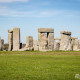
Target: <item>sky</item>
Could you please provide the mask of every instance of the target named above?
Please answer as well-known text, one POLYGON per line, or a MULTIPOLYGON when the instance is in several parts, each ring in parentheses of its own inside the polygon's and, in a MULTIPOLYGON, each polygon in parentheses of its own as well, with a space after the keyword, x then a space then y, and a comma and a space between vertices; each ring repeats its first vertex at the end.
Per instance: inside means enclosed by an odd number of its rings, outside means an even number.
POLYGON ((60 37, 60 31, 68 31, 72 32, 72 37, 78 37, 80 40, 80 0, 0 0, 0 34, 1 38, 3 38, 6 44, 7 42, 8 44, 8 29, 13 29, 14 27, 18 27, 20 28, 21 40, 22 43, 26 43, 26 37, 29 36, 33 36, 34 40, 38 40, 38 28, 53 28, 54 30, 54 34, 55 38, 58 37, 60 37))

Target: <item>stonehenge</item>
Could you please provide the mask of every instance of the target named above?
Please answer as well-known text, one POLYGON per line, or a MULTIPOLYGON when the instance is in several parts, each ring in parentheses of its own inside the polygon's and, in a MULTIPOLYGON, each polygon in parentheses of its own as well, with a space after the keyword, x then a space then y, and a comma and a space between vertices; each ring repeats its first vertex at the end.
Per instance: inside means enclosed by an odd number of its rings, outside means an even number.
POLYGON ((73 51, 79 51, 80 49, 79 42, 78 38, 74 38, 73 41, 73 51))
POLYGON ((35 41, 34 39, 33 44, 34 51, 39 50, 39 47, 36 39, 35 41))
POLYGON ((54 50, 60 50, 60 42, 61 38, 54 38, 54 50))
POLYGON ((28 36, 26 42, 26 48, 29 48, 29 50, 33 50, 33 37, 32 36, 28 36))
POLYGON ((50 51, 54 50, 54 29, 48 28, 39 28, 38 30, 38 34, 39 46, 39 50, 42 51, 50 51))
POLYGON ((8 30, 8 45, 9 43, 8 51, 12 51, 13 47, 13 30, 8 30))
MULTIPOLYGON (((27 36, 26 40, 26 44, 25 42, 24 44, 20 42, 20 28, 16 27, 11 30, 8 30, 8 51, 27 51, 28 50, 33 51, 31 50, 37 51, 35 50, 44 51, 52 51, 56 50, 69 51, 80 51, 80 43, 78 38, 74 37, 71 36, 72 33, 68 31, 62 31, 60 32, 61 36, 62 37, 54 38, 54 29, 52 28, 38 28, 38 41, 33 39, 33 36, 27 36)), ((3 51, 4 49, 4 40, 0 38, 0 51, 3 51)))
POLYGON ((60 50, 60 42, 55 42, 54 45, 54 50, 60 50))
POLYGON ((18 51, 20 48, 20 28, 15 27, 14 29, 13 27, 13 51, 18 51))
POLYGON ((72 49, 71 36, 71 32, 65 31, 61 31, 60 34, 61 32, 61 37, 60 46, 60 50, 68 51, 72 50, 72 49))
POLYGON ((0 51, 3 51, 4 49, 4 41, 3 38, 2 40, 0 36, 0 51))
POLYGON ((1 40, 2 44, 2 52, 4 49, 4 39, 1 40))
POLYGON ((9 46, 8 51, 13 51, 11 50, 16 51, 18 51, 20 48, 20 29, 16 27, 14 28, 12 29, 14 30, 8 30, 8 42, 9 46))

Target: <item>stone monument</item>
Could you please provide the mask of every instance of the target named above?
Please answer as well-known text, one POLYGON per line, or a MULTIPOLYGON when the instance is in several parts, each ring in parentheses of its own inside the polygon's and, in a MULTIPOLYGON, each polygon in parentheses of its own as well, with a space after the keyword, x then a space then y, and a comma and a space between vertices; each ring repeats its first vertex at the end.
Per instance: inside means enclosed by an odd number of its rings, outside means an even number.
POLYGON ((50 28, 39 28, 38 31, 39 35, 38 33, 39 46, 39 50, 42 51, 50 51, 54 50, 54 29, 50 28))
POLYGON ((32 36, 28 36, 26 42, 26 48, 29 48, 29 50, 33 50, 33 37, 32 36))
POLYGON ((13 30, 8 30, 8 45, 9 43, 8 51, 12 51, 13 47, 13 30))
POLYGON ((72 46, 71 37, 71 32, 65 31, 61 31, 61 37, 60 46, 60 50, 68 51, 72 50, 72 46))
POLYGON ((14 29, 13 27, 13 51, 18 51, 20 48, 20 28, 15 27, 14 29))
POLYGON ((78 38, 74 38, 76 39, 73 39, 73 51, 79 51, 80 50, 79 46, 79 42, 78 38))
POLYGON ((39 47, 36 39, 35 41, 34 39, 33 44, 34 51, 39 50, 39 47))

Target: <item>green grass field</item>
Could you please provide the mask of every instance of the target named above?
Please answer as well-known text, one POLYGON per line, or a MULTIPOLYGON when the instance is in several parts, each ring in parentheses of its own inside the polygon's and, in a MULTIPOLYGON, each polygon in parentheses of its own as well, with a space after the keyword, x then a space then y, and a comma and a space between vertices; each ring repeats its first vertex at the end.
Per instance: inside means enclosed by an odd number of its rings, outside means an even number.
POLYGON ((75 79, 75 75, 78 74, 80 74, 80 52, 66 51, 68 52, 62 51, 47 52, 31 51, 26 51, 28 52, 24 51, 26 52, 0 52, 0 80, 78 80, 80 79, 75 79))

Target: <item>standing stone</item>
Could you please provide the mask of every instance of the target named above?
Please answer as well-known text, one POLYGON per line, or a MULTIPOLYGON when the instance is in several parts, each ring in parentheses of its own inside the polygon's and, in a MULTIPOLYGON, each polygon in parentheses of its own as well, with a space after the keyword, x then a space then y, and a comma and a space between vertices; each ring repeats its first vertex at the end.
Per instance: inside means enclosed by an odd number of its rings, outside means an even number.
POLYGON ((71 32, 63 31, 62 30, 61 35, 60 47, 60 51, 61 50, 69 51, 72 50, 71 37, 71 32))
POLYGON ((13 29, 13 51, 18 51, 20 48, 20 28, 16 28, 18 27, 14 28, 13 29))
POLYGON ((60 42, 54 42, 54 50, 59 50, 60 48, 60 42))
POLYGON ((37 40, 34 40, 33 43, 34 51, 38 50, 39 46, 38 45, 37 40))
POLYGON ((2 40, 0 36, 0 51, 3 51, 4 49, 4 41, 3 38, 2 40))
POLYGON ((42 51, 50 51, 54 50, 54 29, 48 28, 39 28, 38 30, 39 36, 38 34, 39 46, 39 50, 42 51))
POLYGON ((48 46, 50 50, 54 50, 54 33, 48 33, 48 46))
POLYGON ((12 51, 13 47, 13 31, 12 30, 8 30, 8 45, 9 43, 8 51, 12 51))
POLYGON ((45 33, 39 33, 39 50, 42 51, 46 51, 48 48, 48 41, 46 36, 45 33))
POLYGON ((2 52, 4 49, 4 40, 3 39, 1 40, 2 44, 2 52))
POLYGON ((73 51, 79 51, 80 50, 79 47, 79 42, 78 38, 77 38, 73 40, 73 51))
POLYGON ((28 36, 27 39, 26 44, 26 48, 29 48, 29 50, 33 50, 33 37, 32 36, 28 36))

